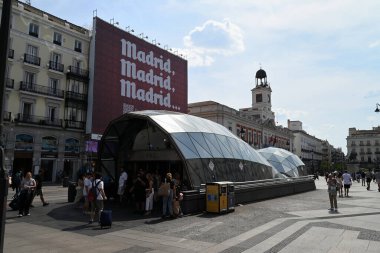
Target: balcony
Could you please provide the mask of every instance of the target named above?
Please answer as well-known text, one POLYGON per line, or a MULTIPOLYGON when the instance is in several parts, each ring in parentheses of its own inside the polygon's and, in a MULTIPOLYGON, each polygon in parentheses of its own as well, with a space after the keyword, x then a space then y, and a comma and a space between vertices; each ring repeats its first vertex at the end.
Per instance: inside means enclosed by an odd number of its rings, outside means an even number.
POLYGON ((14 79, 7 78, 6 81, 6 88, 13 89, 14 89, 14 79))
POLYGON ((62 120, 60 119, 52 119, 49 117, 43 117, 27 114, 23 114, 19 113, 16 118, 15 121, 21 123, 25 123, 39 125, 49 126, 62 127, 62 120))
POLYGON ((64 90, 54 89, 53 88, 39 85, 33 83, 21 82, 20 83, 20 90, 38 94, 51 96, 59 98, 64 98, 64 90))
POLYGON ((9 49, 8 52, 8 58, 13 59, 14 59, 14 50, 13 49, 9 49))
POLYGON ((366 154, 372 154, 372 152, 371 151, 367 151, 366 154))
POLYGON ((59 45, 61 46, 62 42, 59 40, 54 39, 53 42, 54 44, 59 45))
POLYGON ((83 80, 88 81, 89 77, 89 73, 88 70, 87 70, 72 66, 69 66, 69 68, 67 74, 68 78, 72 78, 78 80, 83 80))
POLYGON ((40 66, 40 57, 39 57, 32 55, 28 54, 24 54, 24 63, 32 64, 33 65, 40 66))
POLYGON ((64 71, 64 65, 58 62, 50 61, 49 62, 49 69, 52 70, 62 72, 64 71))
POLYGON ((74 51, 81 53, 82 51, 82 49, 78 47, 76 47, 75 46, 74 51))
POLYGON ((85 122, 81 121, 68 120, 64 120, 65 122, 65 128, 83 129, 85 128, 85 122))
POLYGON ((356 146, 358 146, 354 143, 351 144, 352 147, 356 146))
POLYGON ((38 32, 30 31, 29 30, 29 35, 33 36, 34 37, 38 38, 38 32))
POLYGON ((87 100, 87 94, 82 94, 74 92, 68 91, 66 93, 66 100, 71 100, 75 101, 86 102, 87 100))

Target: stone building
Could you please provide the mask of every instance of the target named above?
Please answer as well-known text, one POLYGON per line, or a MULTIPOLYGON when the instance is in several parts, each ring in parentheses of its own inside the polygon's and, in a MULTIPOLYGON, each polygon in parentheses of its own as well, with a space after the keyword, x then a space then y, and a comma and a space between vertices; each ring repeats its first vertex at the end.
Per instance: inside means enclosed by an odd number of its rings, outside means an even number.
POLYGON ((347 137, 347 154, 348 168, 352 171, 358 171, 362 169, 369 169, 371 170, 380 168, 380 126, 374 127, 370 130, 361 130, 354 128, 349 128, 349 134, 347 137))
POLYGON ((88 52, 90 39, 89 31, 83 28, 19 1, 13 1, 11 20, 10 38, 8 59, 6 88, 4 102, 4 125, 3 140, 5 144, 5 165, 8 169, 38 172, 39 168, 45 170, 45 181, 56 181, 57 175, 61 172, 69 177, 73 177, 86 158, 84 152, 84 135, 87 106, 88 76, 88 52))

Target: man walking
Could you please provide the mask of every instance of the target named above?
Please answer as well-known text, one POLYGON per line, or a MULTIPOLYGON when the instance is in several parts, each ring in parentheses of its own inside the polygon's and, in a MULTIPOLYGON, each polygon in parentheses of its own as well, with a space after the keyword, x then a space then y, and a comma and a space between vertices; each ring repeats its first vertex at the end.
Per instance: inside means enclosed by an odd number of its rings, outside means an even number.
POLYGON ((43 173, 44 173, 43 169, 40 169, 39 172, 34 178, 36 182, 36 189, 35 189, 33 197, 31 203, 33 202, 35 196, 39 196, 44 207, 45 206, 49 205, 49 203, 45 201, 43 194, 42 187, 43 177, 43 173))
POLYGON ((350 174, 349 174, 347 170, 346 170, 344 174, 342 175, 343 179, 344 188, 345 196, 348 197, 349 191, 349 189, 352 183, 352 179, 350 174))

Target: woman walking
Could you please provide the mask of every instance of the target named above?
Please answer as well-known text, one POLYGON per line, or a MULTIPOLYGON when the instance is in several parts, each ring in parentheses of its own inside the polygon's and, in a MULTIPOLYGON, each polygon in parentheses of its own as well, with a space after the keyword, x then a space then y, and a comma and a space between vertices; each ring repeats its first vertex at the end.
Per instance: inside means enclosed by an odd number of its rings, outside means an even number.
POLYGON ((31 172, 27 172, 24 179, 21 181, 21 185, 20 202, 19 212, 18 217, 26 216, 30 216, 29 210, 31 202, 36 186, 36 182, 32 177, 32 176, 31 172))

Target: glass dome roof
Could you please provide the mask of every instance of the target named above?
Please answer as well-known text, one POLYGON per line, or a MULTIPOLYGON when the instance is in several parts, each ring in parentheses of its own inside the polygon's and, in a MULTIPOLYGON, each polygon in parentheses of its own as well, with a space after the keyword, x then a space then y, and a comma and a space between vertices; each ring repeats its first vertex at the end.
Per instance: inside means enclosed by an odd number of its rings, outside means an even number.
POLYGON ((304 165, 305 165, 299 157, 289 151, 280 148, 272 147, 261 149, 257 151, 262 155, 262 156, 266 158, 269 163, 278 171, 292 177, 298 177, 300 173, 299 172, 304 170, 304 165))

